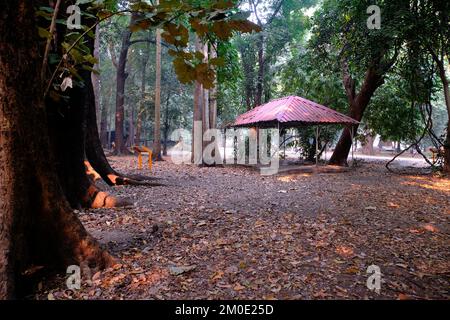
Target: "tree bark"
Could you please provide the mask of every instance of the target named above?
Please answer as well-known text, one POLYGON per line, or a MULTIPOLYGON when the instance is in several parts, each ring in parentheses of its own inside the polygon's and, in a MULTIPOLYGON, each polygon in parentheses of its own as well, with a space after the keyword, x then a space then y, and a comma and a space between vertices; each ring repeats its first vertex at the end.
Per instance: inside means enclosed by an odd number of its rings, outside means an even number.
MULTIPOLYGON (((116 103, 115 118, 115 147, 114 154, 120 155, 123 154, 130 154, 130 151, 126 148, 125 144, 124 135, 124 119, 125 115, 124 108, 125 88, 126 78, 129 76, 126 72, 126 66, 127 60, 128 50, 130 46, 131 31, 127 28, 122 35, 122 44, 118 62, 117 65, 116 103)), ((132 23, 133 18, 132 16, 130 24, 132 23)))
POLYGON ((364 144, 363 145, 363 152, 366 154, 370 155, 374 155, 374 147, 373 149, 374 136, 369 133, 365 137, 366 140, 364 144))
MULTIPOLYGON (((212 129, 217 129, 217 101, 218 83, 217 76, 214 81, 214 86, 209 91, 209 102, 208 100, 209 108, 209 128, 212 129)), ((217 57, 217 53, 214 46, 212 44, 210 47, 209 58, 213 59, 217 57)), ((216 147, 212 153, 212 155, 215 159, 216 155, 216 150, 217 150, 221 149, 217 146, 219 142, 219 141, 214 140, 214 145, 215 143, 216 147)))
POLYGON ((445 98, 447 109, 448 117, 447 128, 446 141, 444 147, 444 166, 443 170, 448 174, 450 174, 450 93, 449 91, 448 80, 445 85, 444 83, 445 98))
MULTIPOLYGON (((199 164, 200 160, 203 150, 202 143, 198 144, 195 143, 195 134, 202 134, 202 132, 196 132, 195 127, 195 123, 203 123, 203 117, 202 106, 203 102, 202 87, 201 83, 195 80, 194 87, 194 93, 193 102, 194 102, 192 136, 191 158, 191 162, 194 163, 199 164), (201 150, 197 150, 198 146, 201 150)), ((195 50, 201 52, 202 52, 203 48, 197 35, 195 35, 195 50)))
POLYGON ((5 0, 0 5, 0 90, 0 229, 0 299, 8 299, 20 296, 23 292, 21 286, 23 273, 31 264, 60 267, 76 264, 91 268, 99 268, 112 264, 113 260, 86 231, 69 205, 54 164, 65 160, 63 156, 55 153, 50 143, 46 113, 42 97, 44 84, 40 79, 40 59, 34 14, 35 2, 22 0, 5 0))
POLYGON ((167 146, 169 130, 170 128, 169 109, 170 100, 171 92, 169 88, 167 94, 167 95, 164 112, 164 118, 163 137, 163 156, 167 156, 168 154, 167 146))
POLYGON ((155 95, 154 101, 155 103, 155 108, 154 131, 153 152, 153 156, 157 161, 162 160, 161 151, 161 131, 160 127, 161 115, 161 62, 161 30, 157 28, 156 33, 156 66, 155 95))
MULTIPOLYGON (((210 120, 209 99, 209 90, 204 88, 203 87, 202 94, 202 100, 203 98, 202 107, 203 105, 202 112, 202 126, 203 134, 208 130, 210 129, 210 120)), ((208 63, 208 58, 209 52, 207 43, 203 43, 202 46, 204 58, 204 63, 208 63)), ((206 146, 205 143, 203 148, 206 146)))
MULTIPOLYGON (((377 88, 384 83, 383 75, 378 72, 376 67, 372 67, 368 69, 365 75, 364 81, 358 94, 356 94, 356 86, 355 82, 351 76, 346 62, 343 62, 343 82, 349 104, 349 116, 357 121, 361 121, 365 110, 369 104, 370 100, 377 88)), ((347 160, 352 143, 352 139, 351 130, 355 136, 359 126, 359 124, 355 124, 350 127, 346 127, 343 131, 329 162, 331 164, 343 166, 348 166, 347 160)))
POLYGON ((255 105, 254 100, 254 61, 255 63, 254 55, 250 48, 250 44, 242 44, 238 46, 242 59, 242 63, 244 74, 244 82, 245 102, 247 109, 247 111, 252 109, 255 105))
POLYGON ((129 107, 129 128, 128 133, 127 146, 131 147, 134 145, 135 137, 134 138, 135 132, 134 124, 135 114, 135 105, 133 101, 129 107))
MULTIPOLYGON (((217 78, 216 76, 214 83, 214 87, 210 89, 209 98, 209 115, 210 127, 215 129, 216 127, 217 129, 217 97, 218 87, 217 89, 218 83, 217 78)), ((214 47, 215 46, 211 46, 210 51, 210 55, 211 59, 213 59, 217 57, 217 53, 214 47)))
POLYGON ((102 147, 107 148, 109 147, 108 134, 108 111, 110 104, 110 97, 112 94, 112 88, 110 88, 109 93, 106 97, 104 97, 102 106, 101 110, 100 129, 100 142, 102 147))
POLYGON ((140 145, 141 135, 142 119, 142 115, 145 109, 145 98, 146 92, 145 94, 146 82, 146 71, 148 59, 147 53, 149 52, 149 46, 147 43, 146 48, 146 52, 144 52, 142 64, 142 69, 141 88, 141 99, 136 117, 136 130, 135 145, 140 145))
MULTIPOLYGON (((95 102, 95 106, 97 118, 98 120, 100 117, 100 77, 98 73, 93 72, 91 74, 92 83, 94 90, 95 102)), ((99 46, 100 38, 99 40, 100 34, 98 24, 95 29, 95 37, 93 55, 96 59, 97 57, 98 62, 94 67, 94 69, 98 72, 100 71, 99 65, 100 63, 99 46)), ((100 129, 100 125, 101 124, 97 123, 97 128, 100 129)))

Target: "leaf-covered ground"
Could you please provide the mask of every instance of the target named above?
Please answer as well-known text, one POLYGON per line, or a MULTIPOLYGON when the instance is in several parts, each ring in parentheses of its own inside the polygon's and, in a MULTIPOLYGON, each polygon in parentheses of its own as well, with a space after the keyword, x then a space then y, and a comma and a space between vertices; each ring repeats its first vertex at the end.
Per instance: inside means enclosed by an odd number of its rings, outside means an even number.
MULTIPOLYGON (((131 199, 135 202, 134 208, 102 209, 80 212, 82 222, 121 262, 113 268, 94 274, 91 281, 84 275, 81 291, 66 290, 64 275, 43 282, 34 298, 53 299, 337 299, 397 299, 450 298, 450 252, 449 248, 450 180, 429 175, 398 175, 390 173, 380 164, 364 164, 346 173, 304 174, 265 177, 249 169, 233 167, 215 168, 200 168, 189 165, 176 165, 167 161, 154 164, 153 174, 167 185, 160 187, 116 187, 110 192, 131 199), (373 264, 379 266, 383 274, 380 295, 367 289, 367 267, 373 264)), ((136 159, 131 157, 109 159, 119 171, 130 173, 143 173, 136 169, 136 159)))

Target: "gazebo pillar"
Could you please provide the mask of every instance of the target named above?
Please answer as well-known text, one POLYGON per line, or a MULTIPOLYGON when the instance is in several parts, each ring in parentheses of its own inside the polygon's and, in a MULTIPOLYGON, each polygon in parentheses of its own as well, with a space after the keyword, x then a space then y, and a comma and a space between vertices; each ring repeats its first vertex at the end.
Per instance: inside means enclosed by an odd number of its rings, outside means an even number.
POLYGON ((318 125, 317 124, 315 132, 316 134, 316 166, 318 166, 319 158, 318 160, 319 156, 319 142, 320 126, 318 125))
POLYGON ((352 161, 352 167, 354 164, 354 126, 352 125, 350 126, 351 140, 351 150, 352 152, 351 151, 352 161))
POLYGON ((226 133, 226 127, 224 127, 223 142, 223 163, 225 166, 226 162, 226 144, 227 140, 226 133))

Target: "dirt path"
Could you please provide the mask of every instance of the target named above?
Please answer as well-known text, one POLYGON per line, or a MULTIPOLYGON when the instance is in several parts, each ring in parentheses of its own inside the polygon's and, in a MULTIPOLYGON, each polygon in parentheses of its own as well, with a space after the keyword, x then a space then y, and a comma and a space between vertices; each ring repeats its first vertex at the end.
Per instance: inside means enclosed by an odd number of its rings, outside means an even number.
MULTIPOLYGON (((64 289, 64 281, 60 278, 37 293, 37 297, 61 299, 70 298, 87 299, 242 299, 413 298, 449 298, 450 255, 449 244, 450 180, 427 176, 395 175, 389 173, 380 165, 368 164, 347 173, 329 174, 304 174, 279 177, 264 177, 253 171, 231 167, 219 168, 199 168, 187 165, 179 166, 166 162, 155 164, 154 175, 163 179, 167 186, 150 188, 142 187, 117 187, 112 192, 135 200, 135 207, 127 209, 102 209, 80 213, 83 224, 121 260, 123 264, 95 275, 92 283, 84 282, 81 290, 74 292, 64 289), (379 295, 367 289, 367 267, 373 264, 380 266, 383 281, 379 295)), ((137 173, 135 158, 111 158, 114 166, 121 171, 137 173)))

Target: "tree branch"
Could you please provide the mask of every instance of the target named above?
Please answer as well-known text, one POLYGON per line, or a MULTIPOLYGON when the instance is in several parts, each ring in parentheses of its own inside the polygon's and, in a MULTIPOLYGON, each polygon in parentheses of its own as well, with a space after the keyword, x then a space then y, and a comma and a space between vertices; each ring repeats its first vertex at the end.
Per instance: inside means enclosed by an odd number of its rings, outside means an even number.
POLYGON ((282 6, 284 0, 280 0, 275 10, 271 16, 268 20, 266 24, 266 25, 271 24, 271 23, 280 10, 282 6))
POLYGON ((254 13, 257 20, 259 26, 262 27, 262 23, 258 15, 257 9, 257 5, 259 2, 255 4, 254 0, 250 0, 251 4, 252 4, 254 13))
POLYGON ((56 20, 58 13, 61 1, 62 0, 57 0, 54 10, 50 27, 50 31, 49 31, 51 35, 47 40, 44 54, 41 72, 41 79, 44 80, 45 74, 46 69, 48 64, 48 57, 51 43, 53 36, 54 38, 54 33, 56 24, 56 20))
POLYGON ((343 57, 341 62, 342 66, 343 82, 347 97, 350 103, 352 103, 355 98, 356 94, 355 81, 352 77, 350 73, 347 60, 343 57))

